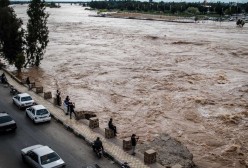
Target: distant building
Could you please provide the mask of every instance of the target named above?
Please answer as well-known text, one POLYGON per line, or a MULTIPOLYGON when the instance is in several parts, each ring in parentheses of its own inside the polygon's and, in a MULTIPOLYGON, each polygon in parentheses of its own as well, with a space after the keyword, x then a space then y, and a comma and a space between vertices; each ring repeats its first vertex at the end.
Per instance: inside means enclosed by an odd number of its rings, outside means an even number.
POLYGON ((203 5, 203 7, 207 8, 207 13, 209 13, 209 8, 211 8, 211 6, 207 5, 207 0, 204 0, 203 5))
POLYGON ((149 3, 152 3, 153 1, 154 0, 149 0, 149 3))
POLYGON ((204 0, 203 4, 205 5, 203 6, 207 6, 207 0, 204 0))

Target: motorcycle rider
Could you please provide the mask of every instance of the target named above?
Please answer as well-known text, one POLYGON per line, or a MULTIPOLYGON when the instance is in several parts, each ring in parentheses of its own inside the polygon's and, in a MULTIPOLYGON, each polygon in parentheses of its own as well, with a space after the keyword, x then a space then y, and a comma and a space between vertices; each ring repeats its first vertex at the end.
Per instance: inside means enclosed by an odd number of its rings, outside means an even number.
POLYGON ((16 95, 18 92, 17 88, 16 90, 11 84, 10 86, 10 94, 12 95, 16 95))
POLYGON ((130 168, 130 167, 127 162, 124 162, 121 166, 121 168, 130 168))
POLYGON ((3 84, 7 84, 8 82, 6 77, 4 73, 1 75, 1 81, 3 84))
POLYGON ((93 150, 96 152, 101 150, 104 151, 104 149, 102 143, 102 142, 98 136, 97 139, 94 141, 93 146, 93 150))

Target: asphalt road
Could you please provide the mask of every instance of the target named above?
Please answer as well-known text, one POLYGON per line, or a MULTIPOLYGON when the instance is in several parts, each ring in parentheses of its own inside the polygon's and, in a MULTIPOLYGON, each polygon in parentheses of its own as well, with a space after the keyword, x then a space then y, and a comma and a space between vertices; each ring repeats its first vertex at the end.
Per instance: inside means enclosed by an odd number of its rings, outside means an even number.
POLYGON ((0 135, 0 168, 27 168, 28 166, 22 162, 20 150, 24 148, 29 146, 38 144, 47 145, 57 152, 66 163, 66 168, 81 168, 87 165, 97 164, 102 168, 114 168, 119 167, 106 158, 98 159, 92 149, 87 145, 85 141, 77 137, 73 134, 65 129, 62 125, 53 120, 49 123, 45 123, 34 125, 30 119, 26 117, 25 112, 18 109, 12 102, 12 97, 9 92, 9 88, 5 88, 1 83, 0 85, 0 111, 8 112, 11 116, 17 123, 17 129, 15 133, 11 133, 5 134, 0 135))

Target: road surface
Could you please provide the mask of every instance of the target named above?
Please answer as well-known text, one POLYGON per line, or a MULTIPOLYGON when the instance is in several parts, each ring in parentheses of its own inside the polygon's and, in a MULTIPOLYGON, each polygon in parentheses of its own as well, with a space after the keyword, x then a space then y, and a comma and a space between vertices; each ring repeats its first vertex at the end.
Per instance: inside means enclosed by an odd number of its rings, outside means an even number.
POLYGON ((68 168, 81 168, 87 166, 85 165, 98 164, 102 168, 114 168, 118 167, 118 166, 106 158, 98 159, 95 155, 90 147, 81 139, 77 137, 72 133, 68 131, 60 124, 53 120, 49 123, 33 124, 31 120, 25 116, 25 110, 19 110, 12 102, 12 97, 9 93, 9 89, 0 84, 0 93, 1 97, 0 102, 0 111, 8 112, 17 123, 17 129, 15 133, 11 133, 5 134, 0 135, 0 168, 26 168, 27 166, 21 159, 20 150, 25 147, 37 144, 47 145, 57 152, 66 163, 68 168))

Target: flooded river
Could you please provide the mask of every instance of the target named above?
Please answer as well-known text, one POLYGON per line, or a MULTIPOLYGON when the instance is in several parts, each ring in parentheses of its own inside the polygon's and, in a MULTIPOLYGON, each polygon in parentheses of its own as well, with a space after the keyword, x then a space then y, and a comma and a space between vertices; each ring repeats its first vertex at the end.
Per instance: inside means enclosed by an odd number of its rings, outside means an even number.
MULTIPOLYGON (((87 16, 97 12, 86 10, 82 7, 68 4, 58 8, 47 9, 50 15, 48 23, 50 40, 44 58, 39 69, 27 69, 24 74, 44 86, 44 91, 51 91, 55 94, 56 89, 61 90, 63 98, 67 95, 76 103, 76 110, 83 110, 94 111, 100 119, 100 124, 103 128, 107 126, 107 122, 111 116, 118 128, 119 138, 129 137, 134 132, 140 137, 141 142, 149 142, 164 132, 174 137, 183 143, 194 154, 194 162, 201 168, 248 168, 248 51, 248 23, 242 28, 236 27, 235 22, 209 22, 193 24, 189 23, 185 24, 168 22, 94 17, 87 16)), ((26 5, 16 5, 14 8, 18 16, 27 22, 26 5)))

